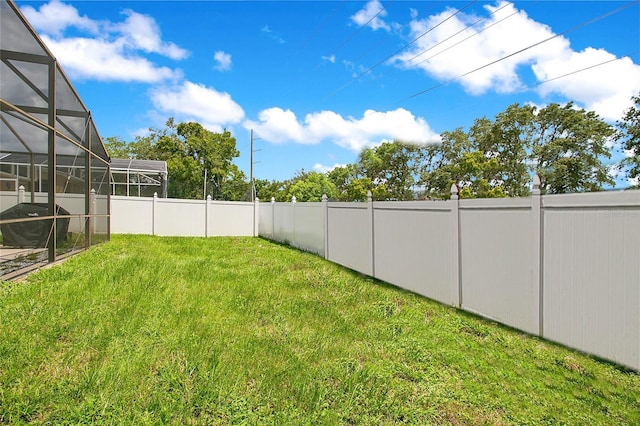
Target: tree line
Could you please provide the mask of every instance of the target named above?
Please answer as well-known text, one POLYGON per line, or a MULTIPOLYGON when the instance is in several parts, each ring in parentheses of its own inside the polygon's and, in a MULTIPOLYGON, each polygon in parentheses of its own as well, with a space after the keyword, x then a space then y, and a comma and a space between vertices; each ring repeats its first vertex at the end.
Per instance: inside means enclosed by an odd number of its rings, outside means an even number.
MULTIPOLYGON (((615 182, 611 172, 616 171, 628 178, 640 178, 640 94, 632 98, 633 104, 615 126, 607 123, 594 112, 578 108, 572 102, 562 105, 554 103, 542 108, 530 105, 513 104, 492 119, 484 117, 476 119, 468 131, 461 128, 443 132, 440 143, 417 144, 394 141, 363 149, 355 162, 324 173, 301 170, 285 181, 255 179, 255 193, 262 200, 289 201, 294 195, 298 201, 320 201, 324 193, 332 200, 347 201, 366 201, 368 192, 377 200, 449 199, 451 184, 457 184, 461 198, 517 197, 530 195, 532 174, 539 174, 543 194, 599 191, 615 182), (613 145, 619 145, 626 154, 622 161, 615 164, 610 162, 613 145)), ((232 161, 239 154, 235 147, 235 140, 228 131, 213 133, 196 123, 175 124, 171 118, 164 129, 151 129, 150 134, 127 143, 118 138, 107 138, 106 144, 112 157, 166 160, 169 176, 168 196, 179 198, 202 198, 205 173, 210 179, 209 193, 215 198, 234 200, 248 199, 251 189, 246 177, 232 161)))

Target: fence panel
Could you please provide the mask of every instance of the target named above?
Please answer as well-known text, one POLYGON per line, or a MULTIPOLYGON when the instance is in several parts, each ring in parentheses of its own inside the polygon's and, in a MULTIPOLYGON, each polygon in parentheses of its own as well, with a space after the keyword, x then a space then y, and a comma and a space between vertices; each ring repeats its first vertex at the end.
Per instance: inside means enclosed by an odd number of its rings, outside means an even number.
POLYGON ((371 203, 336 203, 330 202, 328 206, 328 219, 327 223, 329 236, 328 243, 328 259, 356 271, 373 276, 374 272, 373 268, 372 225, 371 203))
POLYGON ((207 236, 253 236, 253 203, 249 202, 236 202, 210 201, 208 208, 208 223, 207 236))
POLYGON ((521 199, 461 200, 459 205, 460 217, 460 242, 462 293, 462 308, 531 333, 539 333, 539 285, 533 282, 533 268, 538 266, 532 263, 531 203, 528 198, 521 199))
POLYGON ((254 236, 254 204, 249 202, 228 202, 196 200, 162 199, 160 198, 111 196, 111 233, 138 234, 169 236, 254 236))
POLYGON ((157 198, 155 205, 155 234, 162 236, 205 236, 205 201, 195 200, 169 199, 163 199, 157 198))
POLYGON ((581 194, 543 197, 544 213, 544 337, 636 369, 640 369, 640 259, 638 249, 640 245, 640 190, 619 193, 581 194))
POLYGON ((261 203, 260 205, 258 217, 258 225, 259 235, 269 239, 275 239, 274 232, 274 210, 273 203, 261 203))
POLYGON ((121 197, 111 196, 111 232, 125 234, 144 234, 148 235, 153 234, 153 200, 148 198, 130 197, 121 197))
POLYGON ((396 202, 374 203, 375 261, 375 274, 377 278, 449 305, 454 305, 458 303, 454 286, 457 286, 452 275, 455 260, 452 255, 451 214, 449 203, 442 201, 433 202, 396 202))
MULTIPOLYGON (((301 238, 297 245, 308 250, 324 231, 327 243, 325 258, 334 262, 444 303, 458 305, 463 309, 635 369, 640 371, 640 263, 637 256, 640 243, 640 191, 540 196, 536 186, 532 197, 515 199, 453 200, 446 202, 407 202, 327 203, 326 232, 320 217, 311 218, 299 229, 317 227, 313 238, 301 238)), ((301 203, 273 205, 274 236, 281 241, 295 242, 296 222, 308 220, 293 213, 295 209, 306 211, 301 203)))
POLYGON ((323 204, 318 202, 311 202, 307 203, 295 203, 294 208, 294 221, 295 227, 293 235, 292 244, 297 247, 317 254, 324 255, 324 215, 325 213, 323 204))
POLYGON ((273 203, 272 207, 273 209, 273 236, 276 241, 287 243, 291 243, 294 237, 294 216, 291 203, 273 203))

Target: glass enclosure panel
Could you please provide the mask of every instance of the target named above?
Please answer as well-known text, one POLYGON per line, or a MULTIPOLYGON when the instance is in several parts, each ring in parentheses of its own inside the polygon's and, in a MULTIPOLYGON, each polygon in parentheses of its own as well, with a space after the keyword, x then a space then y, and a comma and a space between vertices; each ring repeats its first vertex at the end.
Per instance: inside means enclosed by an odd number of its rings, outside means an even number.
POLYGON ((108 161, 109 156, 95 127, 93 121, 89 121, 90 130, 91 146, 91 150, 95 155, 108 161))
POLYGON ((9 59, 0 63, 0 84, 2 88, 2 98, 15 105, 21 107, 26 106, 37 107, 46 109, 48 104, 47 97, 48 70, 49 68, 47 64, 33 63, 9 59))
POLYGON ((17 52, 41 55, 47 55, 46 51, 30 29, 11 6, 4 0, 0 2, 0 49, 17 52))
POLYGON ((109 165, 103 160, 92 155, 91 164, 91 189, 95 191, 98 195, 107 195, 110 193, 109 176, 109 165))
POLYGON ((59 132, 65 135, 72 140, 88 148, 88 144, 86 140, 87 121, 87 117, 71 116, 73 115, 66 116, 59 113, 57 117, 57 123, 56 127, 59 132))
POLYGON ((109 240, 108 225, 109 227, 109 218, 106 216, 98 216, 92 218, 92 226, 90 230, 91 234, 91 245, 99 244, 109 240))
MULTIPOLYGON (((64 74, 58 67, 56 74, 56 108, 60 110, 72 111, 84 113, 87 112, 82 103, 79 99, 76 93, 64 75, 64 74)), ((65 115, 63 111, 61 115, 65 115)))
POLYGON ((57 67, 55 83, 50 86, 50 71, 55 61, 12 1, 0 0, 0 48, 2 55, 0 72, 0 279, 9 279, 20 273, 54 260, 60 256, 86 248, 91 244, 109 239, 109 158, 87 110, 61 69, 57 67), (49 171, 55 171, 55 183, 49 179, 49 171), (55 152, 50 151, 51 136, 55 144, 55 152), (55 109, 48 103, 55 98, 55 109), (54 189, 55 195, 49 196, 49 189, 54 189))
MULTIPOLYGON (((0 113, 0 152, 8 153, 15 152, 46 153, 48 148, 47 141, 47 133, 46 128, 36 121, 16 111, 7 108, 0 113)), ((46 117, 39 116, 32 114, 34 118, 42 118, 46 121, 46 117)))

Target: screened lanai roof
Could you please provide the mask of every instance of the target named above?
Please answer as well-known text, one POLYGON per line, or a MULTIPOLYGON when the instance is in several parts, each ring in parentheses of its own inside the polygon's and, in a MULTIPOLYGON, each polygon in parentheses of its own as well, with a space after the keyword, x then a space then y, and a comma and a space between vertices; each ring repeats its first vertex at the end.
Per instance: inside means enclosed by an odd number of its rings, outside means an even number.
POLYGON ((154 173, 166 175, 167 173, 167 165, 165 161, 153 160, 127 159, 111 159, 111 168, 112 172, 119 171, 154 173))
POLYGON ((48 149, 48 135, 47 128, 55 128, 57 132, 55 136, 56 155, 78 155, 77 148, 73 145, 78 143, 103 159, 109 159, 90 114, 54 57, 42 42, 31 26, 22 16, 14 2, 10 0, 0 0, 0 86, 2 90, 0 101, 0 130, 1 152, 8 153, 46 154, 48 149), (50 117, 55 117, 55 122, 50 122, 50 117), (65 139, 74 143, 65 143, 65 139))

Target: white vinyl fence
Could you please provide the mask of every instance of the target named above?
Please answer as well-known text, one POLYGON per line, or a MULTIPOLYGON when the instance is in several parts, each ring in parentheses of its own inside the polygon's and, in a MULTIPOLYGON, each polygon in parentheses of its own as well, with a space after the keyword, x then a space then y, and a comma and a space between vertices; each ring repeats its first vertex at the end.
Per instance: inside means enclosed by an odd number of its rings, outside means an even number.
POLYGON ((245 202, 212 201, 210 197, 206 200, 191 200, 142 197, 111 196, 111 233, 118 234, 141 234, 165 236, 199 236, 203 237, 218 236, 257 236, 256 220, 259 203, 245 202))
POLYGON ((263 203, 259 216, 259 235, 325 256, 329 260, 435 300, 472 312, 510 326, 612 361, 640 371, 640 190, 541 196, 537 185, 530 198, 459 200, 455 186, 450 201, 373 202, 357 203, 322 202, 318 203, 263 203))

